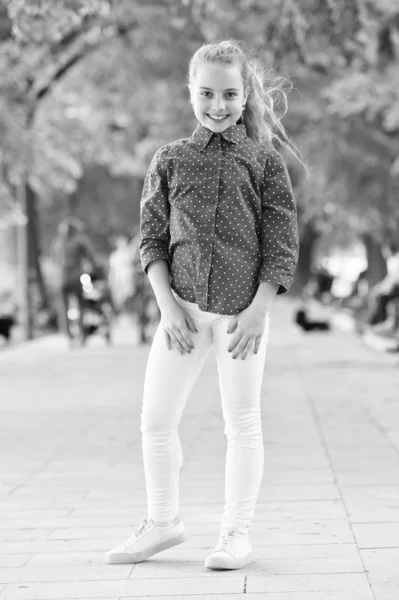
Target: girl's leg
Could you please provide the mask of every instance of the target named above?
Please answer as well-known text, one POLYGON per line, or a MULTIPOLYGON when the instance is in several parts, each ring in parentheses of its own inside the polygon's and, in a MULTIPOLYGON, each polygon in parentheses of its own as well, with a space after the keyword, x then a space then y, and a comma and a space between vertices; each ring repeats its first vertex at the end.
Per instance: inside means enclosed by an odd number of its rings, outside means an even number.
POLYGON ((222 530, 237 526, 243 531, 248 531, 251 526, 263 474, 264 456, 263 437, 261 423, 261 388, 266 354, 269 320, 257 355, 249 354, 245 360, 233 359, 227 349, 232 336, 226 332, 230 318, 223 318, 213 328, 221 394, 223 414, 225 421, 225 433, 227 437, 227 449, 225 475, 225 503, 222 521, 222 530))
POLYGON ((145 376, 143 405, 141 419, 142 444, 147 493, 148 516, 156 522, 171 522, 179 513, 179 474, 182 464, 182 452, 178 431, 178 427, 186 401, 204 363, 212 342, 211 326, 198 320, 194 311, 192 313, 199 333, 192 334, 195 347, 190 354, 180 355, 176 348, 168 351, 160 325, 156 332, 150 352, 145 376))

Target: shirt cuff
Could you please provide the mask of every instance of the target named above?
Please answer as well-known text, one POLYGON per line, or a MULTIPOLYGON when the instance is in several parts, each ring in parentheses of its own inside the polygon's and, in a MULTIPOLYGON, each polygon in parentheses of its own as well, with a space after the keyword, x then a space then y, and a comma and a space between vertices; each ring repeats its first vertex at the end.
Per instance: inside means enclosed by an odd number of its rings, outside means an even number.
POLYGON ((274 283, 278 285, 277 295, 283 294, 288 292, 291 286, 293 279, 293 275, 286 273, 277 272, 273 269, 268 268, 267 266, 263 265, 261 268, 258 278, 258 283, 265 282, 270 283, 274 283))
POLYGON ((148 267, 150 263, 156 260, 161 259, 166 260, 169 266, 169 257, 168 252, 160 249, 152 250, 141 255, 141 262, 143 270, 147 275, 148 267))

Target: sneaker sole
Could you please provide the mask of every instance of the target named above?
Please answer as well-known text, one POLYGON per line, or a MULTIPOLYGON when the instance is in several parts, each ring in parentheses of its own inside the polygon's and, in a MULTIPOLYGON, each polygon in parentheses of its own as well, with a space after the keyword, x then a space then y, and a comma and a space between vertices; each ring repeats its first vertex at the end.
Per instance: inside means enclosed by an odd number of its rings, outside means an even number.
POLYGON ((138 553, 136 553, 106 554, 106 562, 109 564, 133 564, 145 561, 152 556, 160 552, 180 544, 186 541, 187 537, 185 533, 181 534, 145 551, 138 553))
POLYGON ((217 570, 231 570, 240 569, 246 566, 253 561, 252 553, 239 561, 233 561, 233 559, 218 557, 208 557, 205 562, 205 567, 210 569, 217 570))

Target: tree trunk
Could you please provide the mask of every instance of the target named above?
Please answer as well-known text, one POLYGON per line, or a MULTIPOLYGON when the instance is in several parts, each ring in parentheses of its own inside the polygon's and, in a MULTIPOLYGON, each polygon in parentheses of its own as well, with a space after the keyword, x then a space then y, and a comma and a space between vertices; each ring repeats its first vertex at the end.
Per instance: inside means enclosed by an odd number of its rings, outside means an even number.
POLYGON ((291 290, 291 293, 299 295, 309 279, 313 258, 313 252, 315 244, 319 237, 319 233, 315 228, 312 222, 308 222, 300 228, 300 247, 298 263, 294 279, 291 290))
POLYGON ((29 280, 30 284, 37 287, 37 301, 41 308, 48 309, 48 297, 43 278, 40 264, 39 229, 37 206, 37 198, 35 192, 27 182, 26 190, 27 200, 28 234, 29 268, 29 280))
POLYGON ((16 240, 15 227, 11 224, 4 227, 0 227, 0 246, 1 250, 0 257, 0 274, 2 279, 0 282, 0 290, 5 289, 10 290, 16 298, 17 276, 16 277, 17 270, 16 251, 16 240))

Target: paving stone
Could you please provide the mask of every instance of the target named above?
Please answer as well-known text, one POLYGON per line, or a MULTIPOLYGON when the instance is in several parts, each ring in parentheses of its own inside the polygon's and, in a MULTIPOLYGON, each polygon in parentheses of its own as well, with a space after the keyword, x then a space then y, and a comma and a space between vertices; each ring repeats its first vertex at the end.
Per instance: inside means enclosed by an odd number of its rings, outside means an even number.
POLYGON ((259 496, 259 501, 270 501, 274 502, 278 501, 329 500, 336 500, 340 499, 340 493, 335 484, 317 484, 307 483, 309 484, 299 485, 294 484, 290 485, 276 485, 262 486, 259 496))
POLYGON ((52 540, 67 540, 90 539, 98 539, 96 538, 105 539, 118 537, 122 538, 125 537, 128 532, 128 527, 99 527, 85 528, 78 528, 58 529, 51 532, 47 539, 52 540))
POLYGON ((97 565, 105 565, 105 551, 87 551, 85 552, 64 552, 42 553, 37 553, 31 556, 27 562, 27 566, 31 567, 52 566, 66 566, 97 565))
MULTIPOLYGON (((360 594, 354 591, 342 591, 334 592, 324 591, 319 592, 267 593, 245 593, 245 600, 336 600, 375 600, 371 591, 368 593, 360 592, 360 594)), ((202 594, 185 596, 194 600, 243 600, 243 594, 226 594, 202 594)), ((150 600, 182 600, 182 596, 171 596, 152 596, 150 600)), ((120 600, 144 600, 144 596, 131 596, 118 599, 120 600)), ((385 600, 393 600, 391 597, 385 600)))
POLYGON ((370 548, 377 548, 398 547, 399 541, 399 522, 391 522, 387 523, 371 523, 353 524, 353 532, 358 544, 361 549, 370 548))
POLYGON ((376 585, 372 587, 375 600, 397 600, 399 596, 399 585, 376 585))
POLYGON ((31 559, 32 555, 26 554, 19 554, 21 555, 15 554, 10 555, 4 554, 0 554, 0 569, 10 567, 22 567, 27 564, 30 559, 31 559))
POLYGON ((12 494, 12 502, 8 505, 14 508, 19 505, 29 507, 50 507, 48 508, 71 506, 84 500, 86 496, 86 492, 79 492, 71 494, 60 491, 57 494, 56 490, 51 488, 51 493, 42 488, 21 487, 12 494))
MULTIPOLYGON (((349 512, 351 520, 360 522, 365 521, 384 521, 383 514, 394 515, 399 509, 399 486, 364 486, 357 488, 342 488, 342 493, 345 504, 349 512), (366 514, 369 518, 364 518, 364 514, 366 514)), ((388 521, 393 519, 389 518, 388 521)))
POLYGON ((371 485, 399 485, 399 469, 393 470, 389 470, 388 465, 382 464, 379 469, 370 469, 367 471, 361 471, 360 469, 356 472, 346 473, 338 472, 336 476, 339 484, 348 487, 371 485))
POLYGON ((71 598, 92 600, 93 598, 130 596, 137 597, 150 597, 158 595, 180 595, 221 594, 232 593, 241 594, 244 588, 244 577, 229 577, 217 576, 215 577, 190 577, 175 579, 168 578, 160 579, 136 579, 128 581, 115 580, 111 581, 106 580, 93 582, 85 582, 33 583, 22 587, 13 584, 8 586, 2 593, 2 600, 70 600, 71 598))
POLYGON ((301 470, 328 469, 329 467, 329 463, 323 452, 314 451, 310 453, 299 452, 294 449, 289 451, 287 449, 284 453, 281 448, 279 452, 267 452, 265 456, 265 469, 278 469, 282 471, 287 470, 301 470))
POLYGON ((259 523, 263 521, 279 520, 283 520, 287 519, 292 520, 322 519, 346 519, 346 514, 345 507, 341 501, 335 500, 305 501, 295 502, 272 502, 261 505, 259 502, 255 515, 255 524, 259 523))
MULTIPOLYGON (((359 556, 358 550, 356 544, 316 544, 290 545, 269 546, 254 546, 254 555, 257 560, 275 560, 279 559, 283 560, 298 559, 332 559, 343 558, 354 562, 359 556)), ((177 550, 177 548, 169 551, 177 550)))
POLYGON ((321 519, 341 519, 346 517, 345 507, 341 501, 321 501, 308 501, 280 503, 269 503, 266 510, 256 511, 256 521, 263 521, 266 517, 270 520, 269 516, 274 515, 282 520, 285 519, 299 520, 312 518, 321 519))
POLYGON ((262 412, 265 447, 265 469, 253 528, 254 562, 243 570, 223 574, 205 570, 203 560, 216 541, 223 509, 224 467, 226 446, 214 356, 209 359, 187 404, 180 429, 185 462, 181 474, 181 513, 186 522, 190 540, 136 566, 111 566, 104 563, 106 551, 123 541, 147 511, 139 429, 142 385, 148 349, 125 342, 109 351, 101 343, 90 345, 81 354, 71 353, 58 337, 25 348, 0 355, 0 378, 5 378, 14 402, 0 404, 0 427, 8 452, 0 458, 0 574, 23 579, 0 590, 0 598, 39 600, 86 600, 132 598, 241 598, 247 576, 246 598, 277 600, 398 600, 399 594, 391 565, 398 565, 396 541, 399 507, 398 459, 399 455, 399 413, 394 392, 399 386, 399 371, 364 348, 356 337, 335 333, 321 336, 305 336, 292 327, 288 302, 281 300, 274 321, 264 385, 262 412), (361 552, 376 596, 368 587, 351 525, 359 542, 383 542, 392 547, 378 549, 374 555, 366 544, 361 552), (96 380, 96 395, 92 395, 92 380, 96 380))
MULTIPOLYGON (((340 500, 326 501, 278 502, 258 503, 255 518, 256 522, 276 520, 305 520, 310 517, 324 519, 337 519, 346 518, 345 508, 340 500)), ((60 528, 68 525, 75 527, 82 525, 89 527, 104 523, 105 519, 109 526, 128 526, 140 520, 145 512, 144 506, 141 511, 131 507, 123 507, 116 509, 96 508, 88 509, 73 509, 67 518, 50 517, 50 520, 44 518, 44 513, 31 517, 27 520, 20 520, 20 524, 30 524, 34 522, 41 525, 50 524, 55 528, 60 528)), ((212 505, 205 506, 195 505, 186 506, 182 504, 180 512, 188 527, 191 523, 219 523, 221 518, 221 510, 213 509, 212 505)), ((8 525, 8 521, 0 520, 0 529, 8 525)))
POLYGON ((9 529, 22 529, 38 527, 51 529, 51 531, 58 530, 69 527, 74 529, 79 527, 86 528, 84 529, 103 525, 105 518, 108 525, 114 527, 122 527, 131 522, 131 515, 127 513, 125 516, 116 515, 108 516, 105 512, 103 518, 99 517, 94 518, 86 517, 78 517, 46 518, 42 512, 43 517, 35 517, 6 520, 0 520, 0 532, 9 529))
POLYGON ((65 517, 71 514, 71 508, 57 509, 48 509, 50 508, 41 509, 23 508, 21 507, 20 509, 12 511, 7 509, 7 518, 0 518, 0 528, 3 528, 4 525, 13 524, 13 522, 18 521, 22 519, 30 519, 33 521, 37 519, 56 519, 65 517))
POLYGON ((20 554, 25 553, 29 554, 41 552, 46 553, 54 552, 97 551, 101 550, 105 552, 123 541, 119 538, 107 539, 109 540, 98 539, 64 540, 52 540, 36 541, 30 540, 23 542, 0 542, 0 555, 5 554, 20 554))
POLYGON ((322 544, 329 543, 352 543, 354 540, 351 530, 346 520, 312 520, 307 521, 277 522, 273 524, 265 523, 258 524, 252 529, 251 536, 254 544, 269 545, 304 543, 322 544))
MULTIPOLYGON (((33 566, 29 564, 26 566, 18 568, 0 568, 0 583, 4 584, 21 583, 68 581, 80 581, 103 580, 104 576, 104 559, 103 565, 99 566, 83 565, 79 567, 65 564, 61 567, 52 565, 51 569, 44 566, 33 566)), ((115 565, 114 568, 107 570, 107 578, 113 580, 120 580, 127 579, 132 569, 131 565, 115 565)))
MULTIPOLYGON (((316 559, 308 558, 304 559, 276 560, 260 560, 255 549, 254 555, 256 559, 248 566, 238 571, 232 571, 230 576, 254 575, 289 576, 300 574, 355 573, 363 573, 363 567, 358 555, 352 559, 338 558, 329 559, 325 558, 316 559)), ((155 557, 149 561, 137 564, 132 572, 132 578, 163 577, 181 577, 194 576, 200 572, 213 577, 219 572, 206 570, 204 566, 204 560, 206 553, 196 560, 190 559, 171 560, 169 553, 165 552, 162 559, 155 557)))
MULTIPOLYGON (((251 539, 255 547, 298 544, 302 545, 307 543, 318 544, 338 543, 345 544, 349 544, 354 542, 353 535, 349 526, 346 521, 330 521, 310 522, 304 521, 295 521, 291 522, 280 522, 273 525, 271 524, 261 530, 257 529, 251 532, 251 539)), ((207 548, 212 547, 216 543, 218 536, 215 529, 215 533, 200 534, 190 533, 188 540, 184 544, 184 548, 192 548, 196 547, 207 548)))
POLYGON ((0 538, 1 542, 16 541, 18 542, 36 540, 47 540, 54 530, 50 528, 44 529, 33 527, 29 529, 4 529, 1 531, 0 538))
POLYGON ((70 506, 76 506, 77 502, 71 502, 67 496, 55 498, 50 496, 50 499, 48 494, 44 494, 42 498, 26 498, 17 497, 13 494, 9 501, 5 500, 0 501, 0 509, 3 515, 4 511, 12 510, 29 511, 36 510, 41 511, 59 509, 70 510, 70 506))
POLYGON ((143 503, 142 507, 133 506, 127 503, 124 506, 110 507, 103 506, 77 507, 72 508, 70 512, 70 517, 73 518, 85 519, 90 518, 103 519, 109 515, 111 519, 114 517, 120 517, 126 520, 135 515, 141 515, 146 512, 146 505, 143 503))
POLYGON ((384 548, 365 550, 361 550, 361 556, 365 567, 368 573, 368 578, 374 590, 375 586, 395 585, 399 587, 399 547, 394 548, 384 548))
POLYGON ((333 591, 344 590, 353 591, 366 594, 370 591, 370 587, 367 581, 365 574, 350 574, 343 573, 339 574, 308 575, 282 576, 260 576, 250 575, 247 579, 247 593, 262 592, 278 592, 333 591))
POLYGON ((288 485, 302 483, 300 484, 317 483, 334 483, 334 477, 329 469, 322 469, 320 470, 310 469, 308 470, 299 470, 291 471, 287 470, 283 471, 264 471, 263 480, 263 485, 265 486, 279 484, 288 485))

